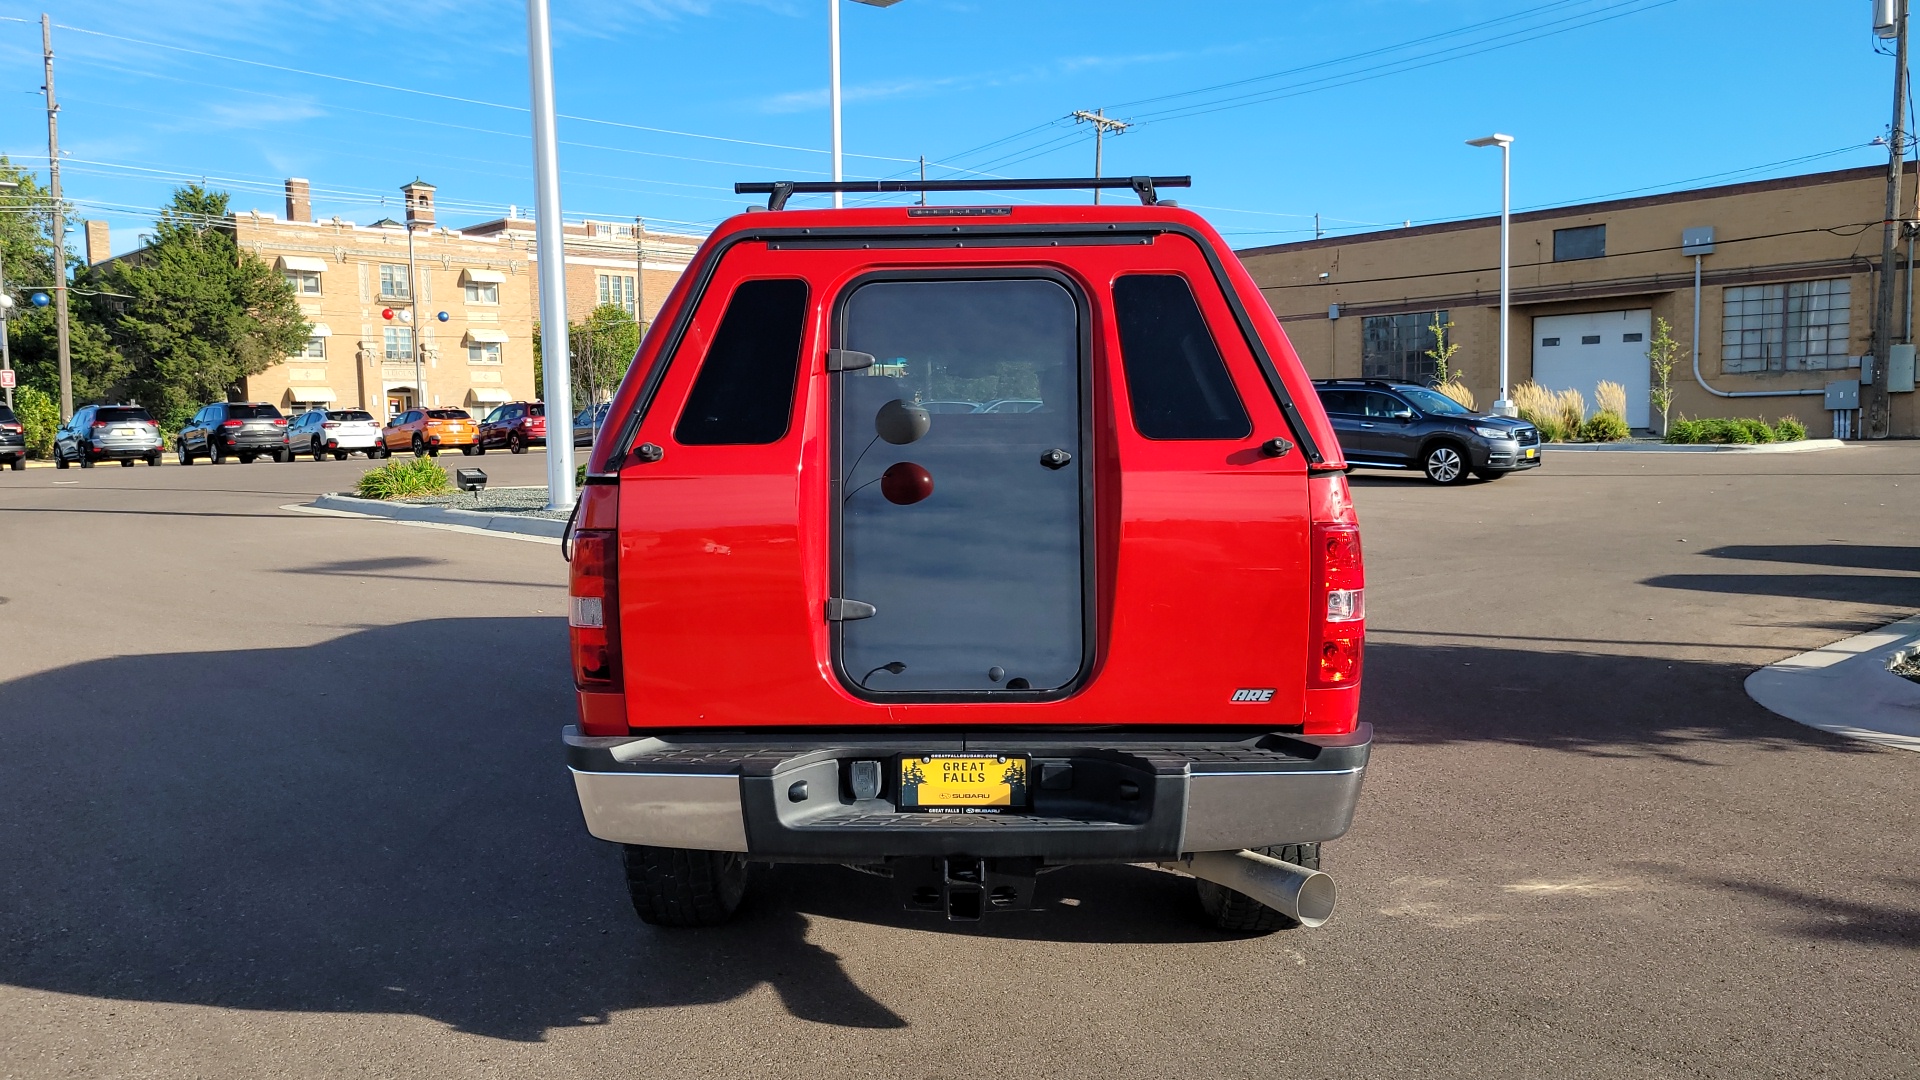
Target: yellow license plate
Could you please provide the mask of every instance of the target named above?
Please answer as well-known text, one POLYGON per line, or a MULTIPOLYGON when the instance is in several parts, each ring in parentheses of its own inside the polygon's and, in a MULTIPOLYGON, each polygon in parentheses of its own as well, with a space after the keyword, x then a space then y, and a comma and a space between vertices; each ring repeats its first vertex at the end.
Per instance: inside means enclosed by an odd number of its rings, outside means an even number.
POLYGON ((1525 455, 1528 458, 1534 458, 1537 454, 1537 449, 1531 449, 1526 450, 1525 455))
POLYGON ((997 811, 1008 808, 1024 808, 1027 804, 1028 761, 1025 757, 988 754, 937 754, 902 757, 900 764, 899 787, 901 808, 953 813, 997 811))

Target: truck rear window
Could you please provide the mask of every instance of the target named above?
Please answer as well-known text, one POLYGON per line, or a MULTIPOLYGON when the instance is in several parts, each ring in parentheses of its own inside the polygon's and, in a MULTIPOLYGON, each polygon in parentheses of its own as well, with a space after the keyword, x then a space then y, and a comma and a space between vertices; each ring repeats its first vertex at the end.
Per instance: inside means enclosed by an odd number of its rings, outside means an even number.
POLYGON ((1113 293, 1123 364, 1135 427, 1144 438, 1159 440, 1243 439, 1251 433, 1251 422, 1186 279, 1177 275, 1141 275, 1124 276, 1114 282, 1113 293))
POLYGON ((807 301, 807 283, 797 279, 744 281, 733 294, 674 431, 675 440, 684 445, 744 445, 776 443, 787 433, 795 389, 807 301))

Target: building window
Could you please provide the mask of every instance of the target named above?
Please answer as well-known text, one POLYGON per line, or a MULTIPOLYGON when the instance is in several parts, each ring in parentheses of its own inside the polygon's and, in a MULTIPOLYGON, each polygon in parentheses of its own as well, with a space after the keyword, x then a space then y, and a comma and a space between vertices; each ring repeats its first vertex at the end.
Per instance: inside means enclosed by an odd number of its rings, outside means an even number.
POLYGON ((1546 337, 1541 340, 1542 347, 1558 347, 1561 343, 1560 337, 1546 337))
POLYGON ((464 286, 466 303, 473 304, 498 305, 498 285, 494 283, 470 283, 464 286))
POLYGON ((1850 281, 1845 278, 1726 288, 1724 289, 1722 368, 1725 373, 1835 369, 1847 367, 1850 306, 1850 281))
POLYGON ((597 237, 602 238, 611 238, 614 234, 612 225, 605 223, 592 223, 593 234, 597 237))
POLYGON ((1362 377, 1387 379, 1424 385, 1431 382, 1436 372, 1435 360, 1425 354, 1438 346, 1432 327, 1436 322, 1444 326, 1449 322, 1448 312, 1440 311, 1363 318, 1362 377))
POLYGON ((326 356, 326 337, 312 336, 307 341, 304 347, 293 354, 293 358, 325 360, 326 356))
POLYGON ((1605 256, 1605 224, 1554 230, 1554 244, 1553 261, 1558 262, 1600 258, 1605 256))
POLYGON ((390 361, 411 361, 413 357, 413 330, 409 327, 384 327, 384 358, 390 361))
POLYGON ((406 264, 380 264, 379 270, 380 282, 380 297, 384 300, 405 300, 410 299, 407 268, 406 264))
POLYGON ((283 274, 296 295, 321 295, 321 273, 312 271, 284 270, 283 274))
POLYGON ((467 348, 469 363, 483 363, 498 364, 502 362, 502 345, 496 342, 470 344, 467 348))
POLYGON ((597 278, 598 305, 614 305, 631 314, 635 314, 635 302, 637 294, 635 277, 631 275, 599 274, 597 278))

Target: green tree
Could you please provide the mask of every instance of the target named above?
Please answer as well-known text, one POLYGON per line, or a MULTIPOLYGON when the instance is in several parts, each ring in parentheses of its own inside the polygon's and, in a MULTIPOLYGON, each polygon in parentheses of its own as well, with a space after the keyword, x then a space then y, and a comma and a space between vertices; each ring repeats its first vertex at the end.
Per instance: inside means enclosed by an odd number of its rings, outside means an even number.
POLYGON ((142 250, 94 275, 102 291, 120 295, 99 297, 108 333, 130 365, 125 379, 134 396, 166 424, 176 424, 203 402, 226 399, 244 379, 283 361, 306 341, 310 327, 300 313, 290 285, 266 263, 236 246, 227 220, 228 195, 195 185, 177 189, 142 250))
MULTIPOLYGON (((11 359, 21 384, 34 386, 57 398, 59 384, 58 367, 57 314, 55 306, 35 307, 27 299, 34 292, 48 290, 53 284, 53 249, 51 237, 51 198, 35 176, 0 155, 0 179, 18 186, 0 189, 0 267, 16 305, 8 324, 11 359)), ((69 342, 70 368, 76 403, 104 400, 119 395, 127 366, 98 322, 84 292, 70 293, 69 342)), ((83 289, 89 277, 83 266, 73 283, 83 289)), ((82 264, 69 250, 69 266, 82 264)))
POLYGON ((1460 347, 1457 343, 1450 344, 1447 339, 1448 332, 1455 326, 1452 321, 1442 322, 1436 312, 1429 328, 1434 337, 1435 345, 1433 349, 1426 350, 1424 354, 1436 363, 1434 386, 1446 386, 1457 374, 1451 366, 1452 359, 1460 347))
MULTIPOLYGON (((618 305, 607 304, 595 307, 585 323, 569 323, 570 354, 574 404, 577 410, 593 401, 607 399, 619 385, 638 350, 641 334, 640 326, 631 315, 618 305)), ((542 334, 537 324, 533 334, 536 397, 545 398, 542 334)))
POLYGON ((1661 433, 1663 437, 1669 430, 1669 412, 1673 401, 1672 374, 1674 369, 1688 354, 1672 336, 1671 327, 1664 318, 1656 318, 1654 334, 1647 353, 1650 364, 1650 403, 1661 413, 1661 433))

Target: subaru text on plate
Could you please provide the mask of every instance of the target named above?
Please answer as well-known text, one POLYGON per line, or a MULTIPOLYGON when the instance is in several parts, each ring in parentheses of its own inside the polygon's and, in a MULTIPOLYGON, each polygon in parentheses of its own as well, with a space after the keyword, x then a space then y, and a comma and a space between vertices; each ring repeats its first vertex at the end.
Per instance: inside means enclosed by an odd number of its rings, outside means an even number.
MULTIPOLYGON (((1203 218, 1157 202, 1157 190, 1186 180, 1142 177, 1103 185, 1135 188, 1142 204, 783 209, 787 195, 833 185, 764 185, 773 211, 735 216, 713 232, 673 291, 605 417, 570 536, 570 644, 579 720, 563 737, 588 831, 623 846, 630 897, 643 920, 676 926, 723 922, 740 901, 754 863, 845 863, 886 879, 906 907, 961 921, 1031 906, 1037 874, 1069 864, 1158 863, 1196 877, 1204 910, 1217 927, 1249 933, 1325 921, 1335 900, 1319 846, 1346 833, 1359 797, 1372 731, 1358 719, 1364 620, 1362 549, 1339 446, 1293 348, 1242 266, 1203 218), (956 400, 1004 406, 953 411, 956 400)), ((1005 188, 990 181, 929 185, 941 190, 1005 188)), ((1033 188, 1090 186, 1076 181, 1019 182, 1033 188)))

